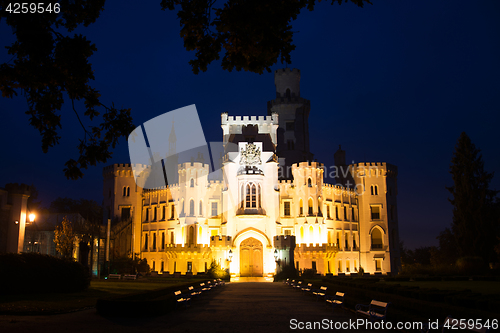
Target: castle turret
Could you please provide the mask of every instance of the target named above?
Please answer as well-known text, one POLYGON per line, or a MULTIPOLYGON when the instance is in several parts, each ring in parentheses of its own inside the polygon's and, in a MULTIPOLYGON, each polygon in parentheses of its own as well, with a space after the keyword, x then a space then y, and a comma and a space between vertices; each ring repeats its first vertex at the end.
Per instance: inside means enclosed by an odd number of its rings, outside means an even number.
POLYGON ((296 69, 284 68, 275 71, 276 99, 268 102, 268 114, 278 113, 279 117, 279 126, 277 136, 277 154, 280 159, 280 166, 283 170, 280 174, 280 178, 285 179, 292 179, 291 166, 296 163, 307 161, 312 161, 313 155, 309 149, 309 132, 308 119, 310 108, 310 101, 300 97, 300 70, 296 69))

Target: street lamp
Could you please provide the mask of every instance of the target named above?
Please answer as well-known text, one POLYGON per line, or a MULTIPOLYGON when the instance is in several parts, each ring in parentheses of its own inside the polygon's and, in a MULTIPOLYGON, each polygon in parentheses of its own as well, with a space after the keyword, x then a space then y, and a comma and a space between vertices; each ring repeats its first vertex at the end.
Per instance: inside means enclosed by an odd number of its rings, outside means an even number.
POLYGON ((35 220, 35 215, 34 213, 30 213, 28 216, 30 224, 31 222, 32 224, 35 220))
POLYGON ((279 255, 277 250, 276 248, 274 252, 274 256, 276 263, 278 261, 278 257, 279 255))
POLYGON ((228 253, 228 257, 230 262, 232 261, 233 253, 231 249, 230 249, 228 253))

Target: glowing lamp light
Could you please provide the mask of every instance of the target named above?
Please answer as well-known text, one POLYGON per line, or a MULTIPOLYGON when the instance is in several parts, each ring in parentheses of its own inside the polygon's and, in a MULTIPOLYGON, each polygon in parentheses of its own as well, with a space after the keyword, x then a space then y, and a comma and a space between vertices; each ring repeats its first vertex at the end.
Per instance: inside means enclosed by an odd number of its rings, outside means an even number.
POLYGON ((34 222, 35 218, 35 214, 31 213, 29 215, 29 222, 32 223, 34 222))
POLYGON ((277 249, 275 249, 274 254, 275 261, 278 261, 278 253, 277 249))
POLYGON ((233 253, 231 249, 230 249, 228 253, 229 261, 232 261, 233 253))

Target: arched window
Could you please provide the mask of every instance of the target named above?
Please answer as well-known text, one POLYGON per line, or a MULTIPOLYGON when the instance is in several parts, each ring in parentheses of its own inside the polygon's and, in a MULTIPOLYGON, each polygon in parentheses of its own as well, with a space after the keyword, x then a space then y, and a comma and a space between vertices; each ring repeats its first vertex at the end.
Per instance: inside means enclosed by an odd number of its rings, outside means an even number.
POLYGON ((258 208, 262 208, 261 201, 262 193, 262 189, 259 183, 258 190, 258 208))
POLYGON ((194 200, 190 200, 190 216, 194 216, 194 200))
POLYGON ((245 200, 245 189, 243 183, 241 186, 241 194, 240 198, 241 204, 241 208, 244 208, 245 200))
POLYGON ((314 231, 313 226, 310 226, 309 229, 309 242, 312 243, 314 242, 314 231))
POLYGON ((313 202, 312 198, 309 198, 308 203, 308 215, 313 215, 313 202))
POLYGON ((199 215, 202 216, 203 214, 203 203, 200 199, 199 206, 199 215))
POLYGON ((371 246, 372 250, 375 249, 382 249, 383 247, 382 233, 381 232, 378 228, 374 228, 371 234, 371 246))
POLYGON ((250 207, 255 208, 256 208, 256 187, 254 183, 252 186, 252 206, 250 207))
POLYGON ((192 177, 190 180, 190 187, 194 187, 194 180, 192 177))
POLYGON ((375 192, 374 190, 376 196, 377 194, 378 196, 378 185, 375 185, 374 188, 375 192))
POLYGON ((127 197, 130 196, 130 187, 127 187, 127 197))
POLYGON ((152 249, 155 250, 156 250, 156 233, 153 233, 153 240, 152 249))
POLYGON ((302 199, 300 199, 299 204, 299 215, 302 216, 303 216, 303 203, 302 199))
POLYGON ((194 227, 192 226, 189 227, 188 236, 188 244, 190 245, 194 244, 194 227))
POLYGON ((287 87, 286 92, 285 94, 287 98, 290 98, 291 94, 289 87, 288 89, 287 87))
POLYGON ((312 182, 311 178, 308 178, 308 187, 312 187, 312 182))
POLYGON ((370 188, 371 188, 371 195, 374 195, 374 187, 372 184, 370 188))
POLYGON ((123 187, 123 196, 126 196, 126 187, 123 187))
POLYGON ((304 243, 304 229, 301 225, 300 229, 300 233, 301 241, 300 239, 301 243, 304 243))
POLYGON ((248 183, 246 186, 246 198, 245 202, 246 200, 245 207, 248 208, 249 208, 251 204, 251 197, 250 186, 248 183))
POLYGON ((148 248, 148 234, 146 233, 144 237, 144 248, 147 252, 148 248))

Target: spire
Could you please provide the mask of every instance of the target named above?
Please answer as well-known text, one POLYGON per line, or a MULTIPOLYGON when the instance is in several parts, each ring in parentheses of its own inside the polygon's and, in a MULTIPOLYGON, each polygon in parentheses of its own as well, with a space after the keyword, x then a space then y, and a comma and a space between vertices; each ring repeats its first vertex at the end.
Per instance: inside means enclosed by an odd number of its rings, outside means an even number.
POLYGON ((176 136, 174 126, 174 121, 172 121, 172 127, 169 137, 169 142, 172 143, 176 143, 176 136))
POLYGON ((176 138, 174 126, 174 121, 172 121, 172 127, 171 131, 169 135, 169 155, 174 155, 176 152, 176 138))

